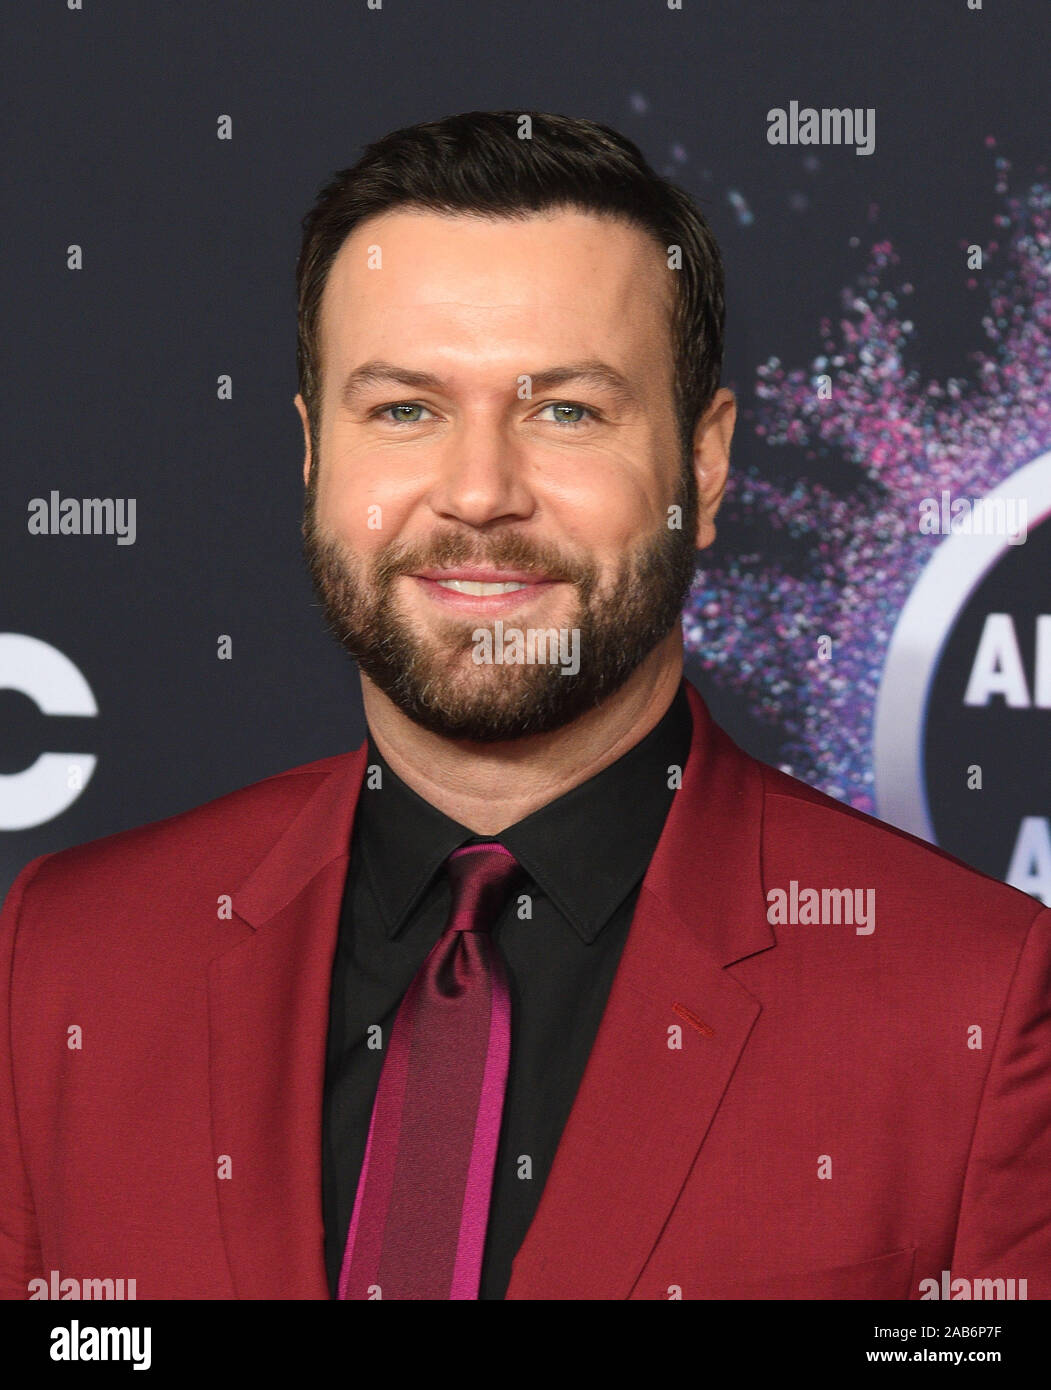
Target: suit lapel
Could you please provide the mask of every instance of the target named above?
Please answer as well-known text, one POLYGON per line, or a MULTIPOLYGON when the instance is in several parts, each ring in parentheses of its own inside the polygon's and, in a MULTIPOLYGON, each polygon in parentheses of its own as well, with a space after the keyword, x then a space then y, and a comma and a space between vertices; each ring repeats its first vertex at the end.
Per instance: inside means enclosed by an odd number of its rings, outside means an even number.
POLYGON ((242 1299, 327 1298, 321 1187, 321 1127, 331 971, 355 808, 365 766, 366 745, 337 759, 269 853, 233 895, 233 908, 251 930, 210 964, 209 975, 210 1090, 220 1221, 236 1296, 242 1299))
MULTIPOLYGON (((761 1006, 723 967, 775 944, 765 913, 760 867, 761 772, 711 721, 699 694, 687 685, 695 729, 689 759, 647 874, 600 1029, 532 1225, 513 1265, 507 1299, 627 1299, 660 1234, 726 1089, 761 1006), (669 1049, 669 1027, 682 1027, 682 1048, 669 1049)), ((232 896, 246 933, 209 968, 210 1084, 214 1151, 218 1168, 216 1178, 221 1226, 236 1296, 243 1299, 327 1298, 321 1184, 321 1129, 330 983, 354 814, 368 755, 365 743, 317 772, 318 784, 270 851, 232 896)))
POLYGON ((765 914, 760 861, 762 787, 760 770, 712 722, 697 691, 687 685, 695 729, 690 756, 643 885, 629 935, 591 1055, 532 1224, 513 1265, 507 1299, 627 1299, 655 1245, 700 1149, 761 1006, 723 967, 776 944, 765 914), (669 1047, 674 1026, 681 1027, 681 1048, 669 1047))

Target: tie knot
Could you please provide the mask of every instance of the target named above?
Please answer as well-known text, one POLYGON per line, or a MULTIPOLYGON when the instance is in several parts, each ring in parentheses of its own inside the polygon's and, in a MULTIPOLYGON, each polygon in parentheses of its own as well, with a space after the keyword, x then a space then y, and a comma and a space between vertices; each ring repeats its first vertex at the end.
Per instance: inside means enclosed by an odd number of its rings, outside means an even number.
POLYGON ((502 908, 512 882, 520 867, 511 852, 498 842, 483 842, 462 847, 452 852, 446 863, 452 894, 448 929, 463 931, 488 931, 502 908))

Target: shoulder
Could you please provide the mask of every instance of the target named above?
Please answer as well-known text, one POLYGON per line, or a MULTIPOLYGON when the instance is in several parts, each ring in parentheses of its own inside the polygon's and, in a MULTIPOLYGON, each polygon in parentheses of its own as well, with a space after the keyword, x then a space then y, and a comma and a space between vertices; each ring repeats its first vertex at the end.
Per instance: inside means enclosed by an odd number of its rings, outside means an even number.
POLYGON ((919 924, 919 916, 948 924, 979 925, 985 932, 1025 933, 1044 907, 1037 899, 970 866, 949 853, 909 833, 843 803, 778 770, 760 763, 764 794, 763 858, 765 883, 772 884, 809 873, 814 885, 872 889, 884 900, 885 916, 919 924))
POLYGON ((168 817, 43 855, 22 868, 5 899, 5 915, 18 911, 23 901, 46 906, 48 917, 65 910, 76 915, 99 899, 108 899, 115 911, 138 898, 156 903, 162 895, 177 900, 181 892, 211 883, 227 885, 246 876, 329 776, 345 769, 355 753, 344 753, 287 769, 168 817))

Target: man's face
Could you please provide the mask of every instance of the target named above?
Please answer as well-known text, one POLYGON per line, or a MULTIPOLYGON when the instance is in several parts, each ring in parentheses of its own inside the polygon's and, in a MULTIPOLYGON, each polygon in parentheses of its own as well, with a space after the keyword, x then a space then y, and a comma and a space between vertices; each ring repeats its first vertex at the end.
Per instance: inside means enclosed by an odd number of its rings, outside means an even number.
POLYGON ((363 222, 340 248, 325 285, 320 327, 323 380, 317 458, 308 446, 303 534, 306 559, 329 625, 367 677, 415 722, 448 737, 494 742, 557 729, 609 697, 674 629, 689 587, 695 559, 697 490, 691 469, 683 469, 674 410, 669 275, 659 249, 640 229, 576 210, 498 221, 401 209, 363 222), (561 660, 547 645, 534 649, 537 661, 479 660, 479 632, 501 620, 506 654, 511 631, 554 629, 564 635, 561 660), (499 594, 464 591, 477 582, 519 586, 499 594), (682 507, 681 529, 667 524, 672 504, 682 507), (580 669, 564 674, 575 641, 580 669))

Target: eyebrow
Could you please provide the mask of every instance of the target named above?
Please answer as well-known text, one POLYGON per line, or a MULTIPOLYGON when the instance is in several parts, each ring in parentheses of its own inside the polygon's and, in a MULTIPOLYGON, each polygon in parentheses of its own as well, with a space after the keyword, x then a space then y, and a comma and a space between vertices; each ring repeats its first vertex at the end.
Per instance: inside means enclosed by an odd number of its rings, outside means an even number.
MULTIPOLYGON (((620 372, 608 364, 596 359, 552 367, 536 373, 521 373, 530 377, 532 391, 541 393, 574 382, 609 392, 621 408, 636 408, 639 403, 637 395, 629 380, 620 372)), ((367 388, 379 385, 396 384, 412 388, 444 390, 446 386, 442 379, 433 373, 406 368, 381 359, 373 359, 354 369, 345 380, 341 393, 341 401, 346 406, 352 406, 358 395, 367 388)))

